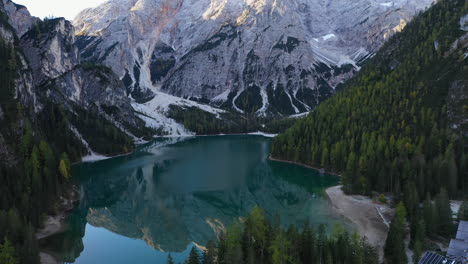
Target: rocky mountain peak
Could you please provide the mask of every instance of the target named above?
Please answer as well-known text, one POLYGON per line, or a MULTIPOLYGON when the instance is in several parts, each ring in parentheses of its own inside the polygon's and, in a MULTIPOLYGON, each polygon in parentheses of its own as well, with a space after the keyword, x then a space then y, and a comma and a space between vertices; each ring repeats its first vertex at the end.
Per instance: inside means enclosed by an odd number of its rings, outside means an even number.
POLYGON ((111 0, 94 9, 87 9, 80 13, 73 22, 78 32, 77 44, 80 49, 83 59, 108 65, 122 78, 131 97, 138 102, 145 102, 152 99, 157 92, 163 92, 188 99, 233 109, 241 113, 253 112, 259 115, 289 115, 309 111, 323 100, 332 95, 342 82, 348 79, 358 70, 361 62, 376 51, 390 35, 401 30, 411 17, 431 4, 433 0, 396 0, 391 2, 382 0, 259 0, 191 0, 181 1, 157 0, 111 0))

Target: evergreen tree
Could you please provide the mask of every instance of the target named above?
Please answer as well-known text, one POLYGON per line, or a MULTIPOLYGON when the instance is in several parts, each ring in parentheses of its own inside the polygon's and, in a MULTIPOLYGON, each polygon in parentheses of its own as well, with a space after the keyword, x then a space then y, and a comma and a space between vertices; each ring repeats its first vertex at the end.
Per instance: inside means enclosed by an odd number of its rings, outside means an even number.
POLYGON ((468 221, 468 202, 466 199, 461 205, 459 210, 458 213, 458 219, 459 221, 463 220, 464 221, 468 221))
POLYGON ((175 263, 171 254, 168 255, 167 264, 175 264, 175 263))
POLYGON ((299 120, 288 130, 273 139, 272 156, 279 159, 293 161, 317 167, 324 167, 332 171, 341 172, 344 193, 369 193, 369 191, 405 193, 405 202, 413 203, 407 205, 408 217, 412 222, 415 208, 420 201, 422 194, 429 193, 432 199, 442 185, 448 190, 451 197, 459 197, 468 192, 468 176, 466 172, 466 148, 460 147, 466 145, 461 132, 450 128, 447 116, 446 100, 448 89, 456 76, 463 76, 467 75, 462 49, 443 44, 437 53, 434 49, 434 41, 452 43, 464 34, 459 29, 460 18, 466 13, 463 0, 443 0, 434 5, 426 12, 414 18, 401 33, 393 36, 376 55, 363 66, 361 71, 334 96, 321 104, 305 118, 299 120), (311 155, 297 155, 297 153, 308 153, 311 155))
POLYGON ((272 257, 272 263, 275 264, 288 264, 292 262, 292 258, 289 253, 289 251, 291 248, 291 243, 287 238, 283 231, 276 235, 276 237, 272 243, 270 249, 272 257))
POLYGON ((199 259, 198 251, 195 246, 193 246, 190 252, 189 258, 188 259, 187 264, 200 264, 199 259))
POLYGON ((423 204, 423 217, 426 228, 426 235, 433 235, 435 232, 435 212, 432 201, 430 199, 428 194, 423 204))
POLYGON ((59 164, 59 168, 58 168, 62 177, 66 180, 68 181, 70 178, 70 170, 67 166, 65 161, 62 159, 59 164))
POLYGON ((454 232, 454 227, 452 219, 452 213, 448 196, 447 192, 443 187, 440 192, 435 199, 435 205, 437 225, 437 232, 441 235, 445 236, 449 236, 454 232))
POLYGON ((304 225, 302 232, 299 239, 300 239, 299 246, 299 253, 300 259, 302 263, 312 263, 315 258, 314 252, 316 251, 316 246, 315 235, 313 230, 310 226, 309 221, 307 221, 304 225))
POLYGON ((419 263, 419 261, 421 258, 423 250, 423 246, 421 241, 420 240, 416 240, 415 244, 414 242, 414 246, 413 253, 414 253, 413 258, 413 262, 415 263, 419 263))
POLYGON ((4 242, 3 244, 0 244, 0 263, 3 264, 15 264, 19 263, 15 250, 15 249, 10 241, 5 237, 4 242))
POLYGON ((226 264, 242 264, 244 257, 242 243, 242 226, 238 221, 234 221, 230 228, 226 231, 226 250, 225 255, 223 258, 226 264))
MULTIPOLYGON (((280 220, 276 219, 271 222, 267 219, 263 217, 263 210, 259 208, 254 208, 246 219, 243 225, 236 221, 229 227, 225 234, 220 235, 217 251, 212 241, 208 242, 206 251, 203 256, 203 264, 219 263, 220 264, 233 263, 231 264, 245 263, 251 261, 256 264, 291 264, 328 263, 332 264, 336 263, 357 264, 378 264, 378 259, 377 252, 369 243, 365 238, 361 238, 355 233, 351 237, 343 226, 334 226, 332 235, 328 237, 324 225, 320 226, 317 237, 307 221, 300 232, 296 227, 291 226, 286 230, 280 227, 280 220), (255 233, 252 228, 261 222, 268 230, 265 240, 267 247, 262 260, 259 256, 254 254, 258 252, 254 243, 245 238, 254 237, 258 235, 249 236, 255 233), (252 259, 245 257, 252 253, 252 259), (256 225, 252 223, 259 221, 256 225), (250 228, 250 232, 245 230, 250 228)), ((186 263, 190 263, 190 259, 195 259, 192 253, 186 263)))
POLYGON ((62 163, 63 160, 63 166, 62 164, 59 164, 59 168, 62 176, 66 179, 68 180, 70 178, 71 172, 71 162, 67 153, 65 152, 64 152, 61 154, 60 163, 62 163), (63 169, 60 169, 61 168, 63 169))
POLYGON ((396 208, 396 213, 391 223, 384 249, 386 258, 390 263, 395 264, 407 264, 407 259, 404 242, 405 237, 406 221, 406 209, 401 201, 396 208))
POLYGON ((209 240, 207 244, 206 250, 203 255, 203 264, 215 264, 216 257, 215 244, 213 240, 209 240))
POLYGON ((221 233, 219 237, 218 245, 217 250, 217 259, 219 264, 224 264, 226 263, 227 247, 226 237, 225 233, 221 233))
POLYGON ((262 263, 264 259, 267 248, 267 229, 265 215, 264 211, 257 206, 252 209, 245 222, 244 227, 244 250, 246 259, 246 263, 262 263))

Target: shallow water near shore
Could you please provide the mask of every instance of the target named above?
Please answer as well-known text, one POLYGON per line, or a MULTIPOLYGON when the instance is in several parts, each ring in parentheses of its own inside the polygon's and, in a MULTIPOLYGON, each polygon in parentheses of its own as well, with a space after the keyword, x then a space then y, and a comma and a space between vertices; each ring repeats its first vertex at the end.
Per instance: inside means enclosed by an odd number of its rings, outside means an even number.
POLYGON ((64 232, 41 241, 41 248, 68 263, 166 263, 169 252, 177 263, 184 261, 193 245, 203 246, 236 219, 246 216, 255 205, 264 208, 269 219, 279 214, 283 226, 294 225, 300 227, 307 219, 316 227, 320 224, 325 224, 330 228, 335 224, 345 224, 344 220, 333 213, 324 195, 324 189, 338 184, 338 176, 324 174, 297 165, 268 160, 272 138, 250 135, 179 138, 161 138, 141 146, 133 154, 92 163, 75 164, 72 171, 80 192, 80 205, 67 219, 64 232))

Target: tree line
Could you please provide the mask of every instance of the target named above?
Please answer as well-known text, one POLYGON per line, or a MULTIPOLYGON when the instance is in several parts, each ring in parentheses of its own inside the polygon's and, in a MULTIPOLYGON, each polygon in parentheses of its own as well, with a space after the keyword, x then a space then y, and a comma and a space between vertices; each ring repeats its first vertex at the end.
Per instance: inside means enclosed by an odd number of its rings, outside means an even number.
MULTIPOLYGON (((17 79, 21 70, 21 60, 19 56, 21 50, 16 40, 10 45, 0 37, 0 218, 0 263, 39 263, 38 246, 35 234, 37 229, 40 228, 46 214, 55 214, 57 210, 57 205, 70 194, 71 163, 80 160, 83 155, 87 154, 87 150, 82 143, 71 130, 72 122, 88 138, 92 139, 90 145, 103 153, 119 153, 127 151, 133 147, 133 143, 127 135, 118 130, 107 121, 99 119, 97 115, 84 113, 77 110, 73 113, 58 105, 50 103, 45 97, 41 99, 41 106, 39 111, 29 104, 32 95, 15 87, 17 79), (109 140, 114 140, 110 145, 109 140)), ((0 22, 8 25, 8 20, 4 21, 6 15, 0 11, 0 22)))
MULTIPOLYGON (((263 209, 256 206, 242 222, 236 220, 226 231, 221 234, 217 243, 210 241, 203 252, 193 247, 186 263, 191 264, 276 264, 307 264, 311 263, 324 264, 344 263, 349 264, 369 264, 378 263, 378 257, 376 251, 367 241, 356 234, 350 234, 342 227, 336 226, 331 234, 326 234, 325 225, 320 225, 316 230, 307 221, 300 230, 292 225, 286 229, 282 228, 278 216, 272 221, 268 220, 263 209)), ((168 256, 168 264, 174 264, 173 257, 168 256)))
POLYGON ((314 112, 274 139, 272 147, 272 157, 293 161, 341 173, 344 192, 368 195, 373 191, 393 193, 396 203, 403 202, 397 209, 397 216, 392 225, 386 252, 392 263, 405 263, 404 250, 401 246, 406 229, 395 225, 408 222, 411 235, 411 246, 417 253, 428 247, 428 238, 439 236, 450 237, 454 234, 449 198, 466 199, 468 192, 467 141, 462 131, 451 128, 447 108, 447 99, 453 80, 466 80, 468 69, 462 48, 457 48, 456 40, 464 34, 460 27, 460 17, 468 12, 468 2, 461 0, 443 0, 434 5, 430 9, 414 18, 401 33, 396 34, 384 46, 337 95, 318 106, 314 112))
POLYGON ((367 194, 372 190, 383 192, 403 193, 405 186, 415 187, 419 197, 423 200, 427 192, 433 195, 440 191, 440 187, 445 187, 452 197, 464 195, 468 191, 467 158, 465 147, 466 139, 449 127, 445 102, 451 81, 460 78, 467 78, 467 67, 459 53, 448 55, 443 51, 435 51, 434 42, 439 39, 454 39, 461 34, 459 23, 464 1, 450 1, 446 0, 436 5, 425 13, 417 17, 407 26, 403 32, 393 37, 384 47, 347 86, 344 90, 318 107, 314 112, 275 139, 272 148, 272 155, 277 158, 290 160, 342 173, 345 192, 367 194), (399 62, 395 69, 390 65, 399 62))

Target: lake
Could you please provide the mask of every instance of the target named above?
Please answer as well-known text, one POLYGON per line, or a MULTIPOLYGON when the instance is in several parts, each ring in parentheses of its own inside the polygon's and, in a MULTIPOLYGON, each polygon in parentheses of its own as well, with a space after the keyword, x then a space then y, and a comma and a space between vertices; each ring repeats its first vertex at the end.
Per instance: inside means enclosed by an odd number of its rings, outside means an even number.
POLYGON ((339 178, 296 165, 267 160, 270 152, 271 139, 263 136, 237 135, 182 138, 161 138, 141 146, 132 154, 92 163, 82 163, 73 166, 73 174, 80 192, 80 205, 68 218, 65 232, 41 241, 41 247, 67 262, 74 263, 166 263, 169 251, 177 263, 184 261, 193 245, 205 245, 208 240, 213 239, 236 219, 243 219, 256 204, 264 209, 269 218, 279 214, 283 226, 294 225, 299 227, 308 219, 315 226, 326 223, 329 228, 336 223, 344 224, 344 220, 333 214, 328 202, 323 196, 325 189, 338 184, 339 178))

